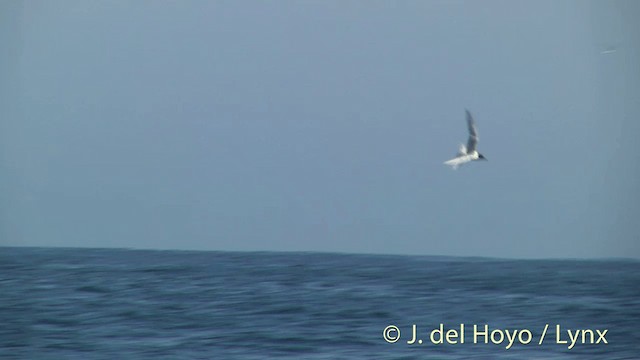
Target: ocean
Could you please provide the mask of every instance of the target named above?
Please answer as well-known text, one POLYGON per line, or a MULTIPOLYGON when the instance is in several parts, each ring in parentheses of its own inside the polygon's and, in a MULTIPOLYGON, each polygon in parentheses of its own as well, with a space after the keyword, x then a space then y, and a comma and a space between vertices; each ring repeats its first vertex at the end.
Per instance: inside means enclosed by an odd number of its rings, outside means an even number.
POLYGON ((27 248, 0 247, 0 359, 640 359, 640 262, 632 260, 512 260, 445 257, 364 255, 313 253, 159 251, 113 249, 27 248))

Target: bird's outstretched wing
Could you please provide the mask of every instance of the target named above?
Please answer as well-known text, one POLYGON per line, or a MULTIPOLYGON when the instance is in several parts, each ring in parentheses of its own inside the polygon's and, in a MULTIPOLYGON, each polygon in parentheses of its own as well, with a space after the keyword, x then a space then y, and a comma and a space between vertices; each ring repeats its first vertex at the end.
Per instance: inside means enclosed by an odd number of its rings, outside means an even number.
POLYGON ((466 119, 468 124, 469 136, 468 142, 466 147, 467 153, 471 153, 476 150, 476 147, 479 139, 477 133, 477 128, 476 130, 475 122, 472 116, 468 110, 466 110, 466 119))

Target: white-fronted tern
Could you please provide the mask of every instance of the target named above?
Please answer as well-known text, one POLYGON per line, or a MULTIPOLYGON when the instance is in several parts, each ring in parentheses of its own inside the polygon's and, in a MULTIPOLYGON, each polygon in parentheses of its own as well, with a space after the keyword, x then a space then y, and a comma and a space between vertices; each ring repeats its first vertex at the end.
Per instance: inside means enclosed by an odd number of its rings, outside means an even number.
POLYGON ((465 109, 466 113, 466 118, 468 126, 469 134, 467 145, 461 144, 458 153, 456 157, 450 160, 444 162, 444 164, 451 166, 455 170, 459 166, 466 163, 473 161, 480 160, 487 160, 484 156, 477 151, 477 145, 479 138, 477 133, 477 129, 473 118, 469 111, 465 109))

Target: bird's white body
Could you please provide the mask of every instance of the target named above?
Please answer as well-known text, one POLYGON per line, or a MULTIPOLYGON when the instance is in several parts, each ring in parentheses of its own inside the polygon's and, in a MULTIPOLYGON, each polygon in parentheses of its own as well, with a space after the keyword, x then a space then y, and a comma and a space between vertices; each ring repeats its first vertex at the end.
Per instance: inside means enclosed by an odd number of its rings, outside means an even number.
POLYGON ((466 112, 467 121, 469 132, 469 138, 466 146, 461 143, 457 156, 454 158, 444 162, 444 164, 451 166, 455 170, 459 166, 463 164, 481 159, 486 160, 476 149, 478 141, 478 137, 475 122, 472 117, 468 110, 466 112))
POLYGON ((443 163, 450 166, 454 169, 457 169, 457 167, 463 164, 476 160, 478 160, 479 157, 477 152, 473 152, 475 153, 460 155, 443 163))

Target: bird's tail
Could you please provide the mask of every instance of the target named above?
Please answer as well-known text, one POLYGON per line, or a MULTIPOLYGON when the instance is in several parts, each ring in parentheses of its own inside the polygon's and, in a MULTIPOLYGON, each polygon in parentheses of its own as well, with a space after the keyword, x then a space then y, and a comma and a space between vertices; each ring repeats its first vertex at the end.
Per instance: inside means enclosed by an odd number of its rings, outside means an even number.
POLYGON ((444 164, 450 166, 453 170, 457 170, 457 169, 459 165, 457 162, 450 160, 449 161, 445 161, 444 164))

